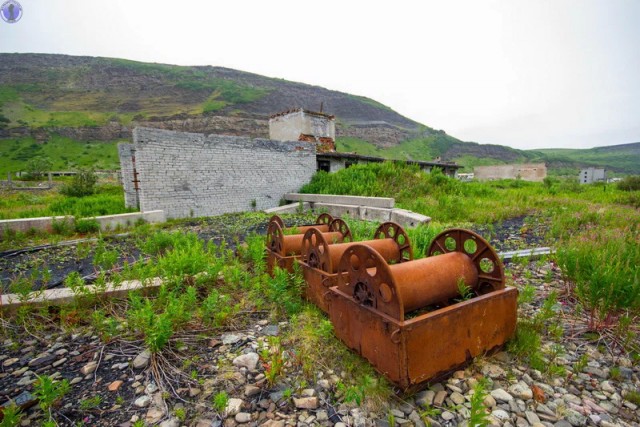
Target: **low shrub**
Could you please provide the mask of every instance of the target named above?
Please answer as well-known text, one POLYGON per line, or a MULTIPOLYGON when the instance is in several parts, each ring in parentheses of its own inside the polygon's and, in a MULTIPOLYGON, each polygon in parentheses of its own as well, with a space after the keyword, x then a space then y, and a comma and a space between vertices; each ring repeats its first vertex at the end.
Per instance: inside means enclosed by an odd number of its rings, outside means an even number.
POLYGON ((91 195, 95 193, 95 186, 97 182, 97 177, 94 171, 90 169, 83 169, 78 171, 76 175, 74 175, 72 181, 68 184, 64 185, 59 191, 63 194, 72 197, 82 197, 91 195))
POLYGON ((79 219, 75 221, 75 228, 76 232, 83 234, 98 232, 100 229, 100 225, 97 220, 93 218, 87 219, 79 219))
POLYGON ((623 191, 640 191, 640 176, 627 176, 622 180, 617 183, 617 188, 623 191))

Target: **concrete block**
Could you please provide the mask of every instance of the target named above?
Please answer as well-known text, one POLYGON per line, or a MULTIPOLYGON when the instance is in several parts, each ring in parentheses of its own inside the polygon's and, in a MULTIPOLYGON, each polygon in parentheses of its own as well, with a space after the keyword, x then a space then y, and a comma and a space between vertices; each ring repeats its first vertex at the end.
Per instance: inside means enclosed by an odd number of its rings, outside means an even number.
POLYGON ((413 212, 409 210, 394 208, 391 213, 391 221, 395 222, 399 224, 404 227, 415 227, 421 224, 425 224, 430 222, 431 218, 427 216, 413 212))
MULTIPOLYGON (((34 292, 32 297, 25 300, 21 295, 13 294, 6 294, 0 295, 0 311, 13 311, 22 305, 26 304, 40 306, 67 304, 75 300, 76 296, 70 288, 58 288, 34 292)), ((97 292, 101 295, 112 297, 122 297, 127 295, 130 291, 142 289, 154 291, 162 284, 162 280, 158 277, 144 283, 138 280, 130 281, 124 281, 118 284, 111 283, 107 283, 104 291, 100 290, 98 291, 94 285, 89 285, 84 288, 88 294, 93 294, 97 292)))
MULTIPOLYGON (((18 232, 27 232, 33 229, 43 231, 51 232, 54 221, 64 221, 64 220, 73 222, 74 218, 71 216, 57 216, 53 217, 46 217, 28 218, 18 219, 0 220, 0 231, 2 234, 6 230, 10 230, 18 232)), ((3 237, 0 234, 0 239, 3 237)))
POLYGON ((337 195, 315 194, 288 193, 284 195, 285 200, 296 201, 305 201, 313 203, 321 203, 337 205, 352 205, 373 207, 382 208, 393 208, 394 204, 394 198, 354 196, 337 195))
POLYGON ((386 222, 391 220, 392 209, 380 208, 365 206, 360 206, 359 212, 360 212, 359 216, 362 220, 382 222, 386 222))
POLYGON ((265 208, 264 213, 273 214, 297 213, 298 213, 301 207, 303 211, 307 211, 311 209, 310 203, 306 202, 301 203, 297 202, 277 207, 266 209, 265 208))
POLYGON ((146 222, 151 223, 162 223, 166 222, 166 215, 164 211, 162 210, 152 210, 154 211, 150 211, 142 212, 142 217, 146 222))
POLYGON ((313 206, 314 211, 319 212, 325 212, 335 217, 343 217, 347 216, 352 218, 359 219, 360 217, 360 207, 355 205, 330 204, 324 203, 314 203, 313 206))

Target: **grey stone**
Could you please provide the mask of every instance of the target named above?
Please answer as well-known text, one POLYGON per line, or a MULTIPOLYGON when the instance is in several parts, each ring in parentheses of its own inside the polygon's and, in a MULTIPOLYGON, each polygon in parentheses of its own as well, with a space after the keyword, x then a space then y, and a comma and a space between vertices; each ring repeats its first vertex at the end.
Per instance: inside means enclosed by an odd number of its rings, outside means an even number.
POLYGON ((438 407, 442 406, 447 396, 447 392, 443 390, 444 391, 438 391, 435 396, 433 402, 434 406, 438 407))
POLYGON ((449 397, 456 405, 460 405, 464 403, 465 402, 465 398, 461 393, 457 392, 453 392, 449 397))
POLYGON ((600 385, 601 390, 608 393, 615 393, 616 391, 616 389, 612 386, 610 382, 605 380, 600 385))
POLYGON ((164 409, 161 408, 154 405, 150 407, 145 416, 145 420, 147 423, 152 425, 158 422, 164 417, 165 413, 164 409))
POLYGON ((486 407, 491 408, 495 407, 497 404, 497 403, 494 397, 489 394, 484 398, 483 403, 486 407))
POLYGON ((495 401, 503 402, 507 402, 514 399, 513 398, 509 393, 508 393, 504 390, 500 388, 493 390, 490 392, 491 396, 495 398, 497 400, 495 401))
POLYGON ((244 401, 241 399, 234 398, 230 398, 227 402, 227 406, 226 407, 225 412, 227 416, 234 416, 240 412, 244 401))
POLYGON ((493 416, 499 420, 504 421, 508 420, 510 417, 509 413, 501 409, 497 409, 497 410, 492 411, 492 416, 493 416))
POLYGON ((309 397, 297 398, 293 398, 295 407, 299 409, 317 409, 319 405, 319 403, 318 398, 314 396, 315 397, 309 397))
POLYGON ((587 421, 587 417, 572 409, 567 409, 566 413, 565 414, 565 418, 572 426, 576 427, 583 426, 585 425, 587 421))
POLYGON ((230 345, 235 344, 241 340, 243 338, 240 335, 231 333, 227 333, 222 335, 221 339, 223 344, 226 345, 230 345))
POLYGON ((415 399, 416 404, 424 408, 431 406, 433 402, 435 396, 435 392, 431 390, 426 390, 420 392, 416 394, 415 399))
POLYGON ((93 361, 92 361, 83 366, 80 370, 80 373, 84 375, 87 375, 94 372, 96 370, 97 366, 97 362, 93 361))
POLYGON ((455 415, 452 413, 448 411, 444 411, 441 415, 442 418, 446 421, 450 421, 454 419, 455 419, 455 415))
POLYGON ((241 367, 245 367, 250 370, 255 370, 256 367, 259 360, 259 355, 256 353, 247 353, 239 356, 234 359, 232 363, 236 366, 241 367))
POLYGON ((176 418, 171 418, 169 419, 164 421, 159 424, 159 427, 180 427, 180 421, 176 418))
POLYGON ((265 327, 260 331, 263 335, 270 336, 275 336, 279 335, 279 327, 276 325, 269 325, 265 327))
POLYGON ((145 350, 138 354, 134 359, 132 363, 132 366, 136 369, 141 369, 146 368, 149 364, 151 356, 151 352, 149 350, 145 349, 145 350))
POLYGON ((146 395, 144 395, 134 400, 134 405, 140 408, 143 408, 149 406, 152 400, 150 396, 146 395))
POLYGON ((239 412, 239 413, 235 415, 235 421, 239 423, 248 423, 250 420, 251 422, 251 414, 246 412, 239 412))
POLYGON ((245 386, 244 395, 247 397, 251 397, 260 393, 261 391, 262 390, 258 387, 253 385, 247 385, 245 386))
POLYGON ((522 382, 519 382, 509 387, 509 392, 514 396, 523 400, 527 400, 532 399, 533 393, 530 387, 526 383, 522 382))
POLYGON ((532 425, 536 423, 540 423, 540 420, 538 416, 535 412, 531 411, 525 411, 525 416, 528 422, 532 425))
POLYGON ((506 376, 505 375, 505 371, 500 366, 492 364, 488 364, 484 366, 483 365, 482 371, 484 375, 488 376, 493 379, 506 376))

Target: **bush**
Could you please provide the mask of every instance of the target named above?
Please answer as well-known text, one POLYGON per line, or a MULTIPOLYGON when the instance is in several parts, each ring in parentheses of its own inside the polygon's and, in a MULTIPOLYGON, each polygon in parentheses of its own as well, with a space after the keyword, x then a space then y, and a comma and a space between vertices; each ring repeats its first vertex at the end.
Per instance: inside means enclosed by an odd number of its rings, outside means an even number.
POLYGON ((35 179, 33 180, 41 179, 46 172, 50 170, 52 163, 50 160, 44 157, 38 156, 28 161, 26 167, 28 175, 26 178, 29 179, 35 179))
POLYGON ((640 190, 640 176, 627 176, 622 180, 617 183, 618 190, 626 191, 636 191, 640 190))
POLYGON ((100 225, 96 219, 91 218, 89 219, 80 219, 76 220, 75 227, 76 232, 83 234, 91 233, 94 232, 98 232, 100 229, 100 225))
POLYGON ((63 194, 72 197, 82 197, 94 194, 95 190, 95 185, 97 181, 97 177, 94 171, 90 169, 85 170, 79 170, 70 183, 62 187, 60 191, 63 194))

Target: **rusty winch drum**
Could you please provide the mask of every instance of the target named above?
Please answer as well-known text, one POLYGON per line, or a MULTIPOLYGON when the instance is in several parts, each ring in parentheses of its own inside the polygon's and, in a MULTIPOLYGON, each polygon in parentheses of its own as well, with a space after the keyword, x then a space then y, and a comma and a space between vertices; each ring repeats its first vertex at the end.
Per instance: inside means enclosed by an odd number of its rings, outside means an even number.
POLYGON ((308 299, 324 311, 328 312, 327 300, 328 288, 337 284, 337 274, 336 270, 342 256, 348 248, 358 244, 373 247, 387 262, 396 263, 402 263, 413 259, 413 253, 409 238, 404 229, 399 225, 393 222, 385 222, 378 227, 374 233, 373 240, 344 243, 332 243, 326 240, 326 235, 312 228, 305 233, 302 241, 301 258, 297 261, 302 267, 304 277, 307 284, 305 288, 305 294, 308 299))
POLYGON ((428 251, 430 257, 391 265, 374 249, 367 245, 352 244, 344 251, 337 269, 338 285, 331 288, 329 303, 329 313, 336 335, 350 347, 369 360, 379 372, 404 389, 442 375, 465 364, 472 358, 504 344, 515 332, 517 302, 517 289, 505 287, 504 270, 498 255, 486 240, 471 231, 453 228, 437 236, 428 251))
POLYGON ((334 217, 327 213, 321 213, 316 219, 315 224, 310 224, 299 226, 290 227, 286 227, 281 217, 277 215, 273 215, 269 220, 269 224, 273 222, 277 223, 281 228, 285 234, 289 235, 294 234, 304 234, 308 229, 312 228, 316 228, 322 232, 329 232, 329 226, 334 219, 334 217))
MULTIPOLYGON (((267 267, 269 274, 273 274, 273 269, 277 266, 292 272, 294 260, 300 257, 304 234, 286 234, 280 225, 277 221, 272 221, 268 224, 266 245, 267 247, 267 267)), ((315 226, 308 226, 302 227, 308 232, 312 230, 316 231, 320 234, 328 241, 332 243, 338 243, 351 240, 351 232, 347 224, 342 219, 336 218, 331 221, 328 225, 324 223, 315 226), (327 230, 326 232, 320 232, 319 228, 327 230)), ((287 229, 290 231, 299 231, 297 227, 287 229)))

